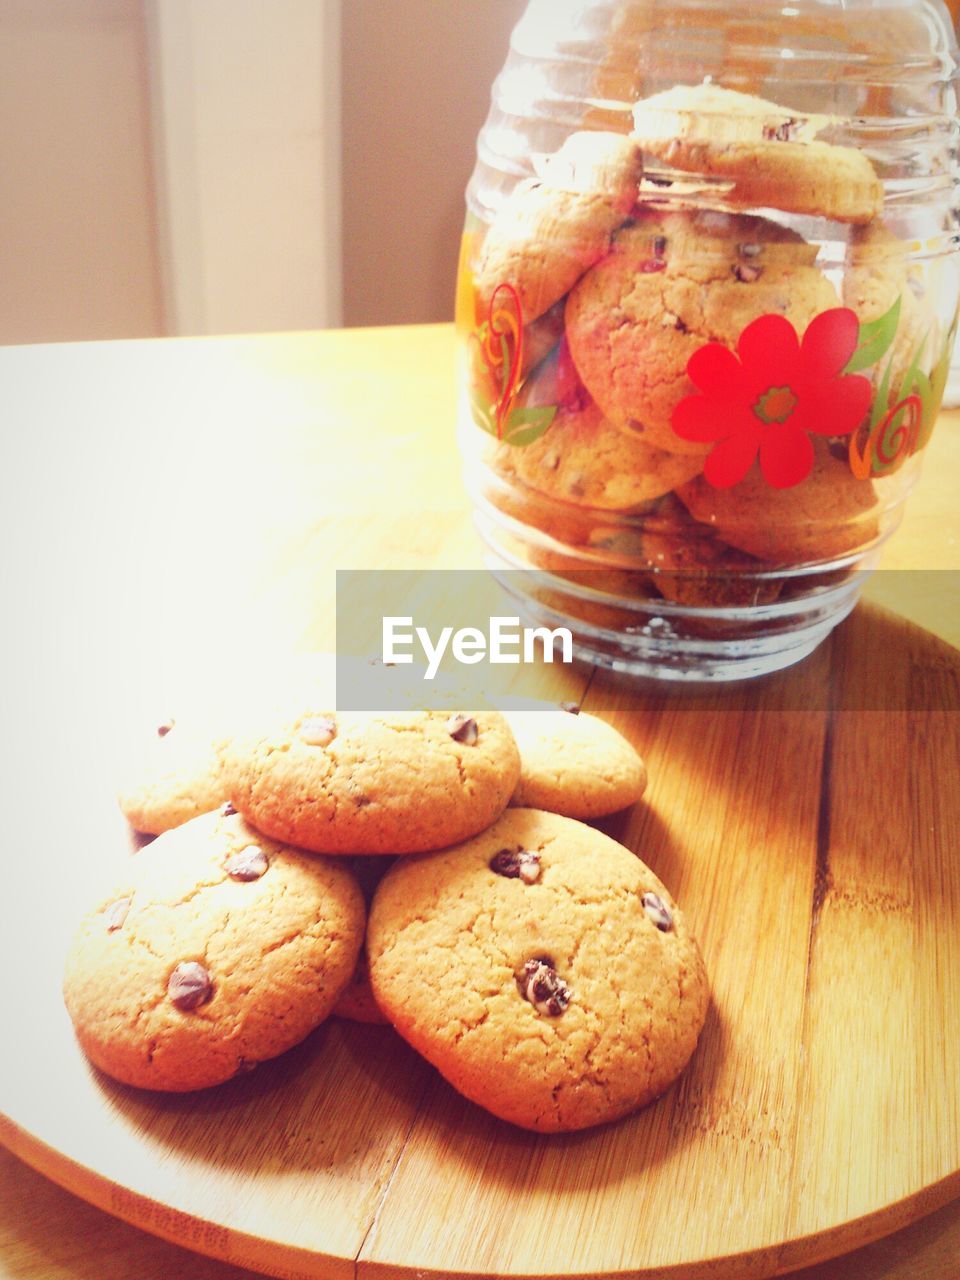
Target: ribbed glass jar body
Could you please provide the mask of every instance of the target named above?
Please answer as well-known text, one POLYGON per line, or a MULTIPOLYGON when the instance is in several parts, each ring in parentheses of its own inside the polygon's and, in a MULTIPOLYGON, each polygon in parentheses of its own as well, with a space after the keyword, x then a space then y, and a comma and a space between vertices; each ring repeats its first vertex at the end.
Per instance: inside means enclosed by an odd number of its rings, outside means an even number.
POLYGON ((581 654, 625 670, 678 678, 733 678, 779 668, 807 654, 851 608, 883 542, 898 524, 936 418, 949 369, 958 302, 956 55, 950 21, 939 0, 860 4, 613 0, 584 4, 531 0, 497 81, 471 181, 458 281, 457 320, 461 352, 459 434, 476 517, 494 566, 528 571, 511 579, 533 617, 572 625, 581 654))

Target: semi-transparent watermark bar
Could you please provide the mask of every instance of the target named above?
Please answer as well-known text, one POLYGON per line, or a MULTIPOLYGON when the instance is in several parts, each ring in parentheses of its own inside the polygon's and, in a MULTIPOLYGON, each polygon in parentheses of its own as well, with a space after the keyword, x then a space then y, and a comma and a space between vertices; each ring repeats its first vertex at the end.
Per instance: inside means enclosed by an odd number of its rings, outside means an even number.
MULTIPOLYGON (((468 571, 363 571, 337 573, 337 698, 339 709, 386 710, 414 706, 549 706, 583 692, 591 711, 615 708, 625 689, 691 709, 741 707, 745 693, 758 706, 785 709, 958 710, 960 698, 949 639, 960 636, 960 571, 833 572, 812 591, 807 578, 797 585, 784 574, 777 599, 759 606, 681 608, 653 593, 619 594, 610 590, 609 574, 579 570, 574 578, 540 570, 468 571), (723 654, 761 643, 775 631, 794 627, 797 616, 816 619, 818 609, 829 613, 839 598, 850 616, 810 656, 793 669, 723 687, 703 681, 665 683, 619 673, 624 634, 647 661, 668 667, 694 653, 723 654), (604 636, 615 630, 619 640, 607 660, 602 656, 604 636)), ((723 594, 721 581, 712 583, 712 595, 723 594)), ((678 573, 672 574, 671 589, 676 593, 678 573)))

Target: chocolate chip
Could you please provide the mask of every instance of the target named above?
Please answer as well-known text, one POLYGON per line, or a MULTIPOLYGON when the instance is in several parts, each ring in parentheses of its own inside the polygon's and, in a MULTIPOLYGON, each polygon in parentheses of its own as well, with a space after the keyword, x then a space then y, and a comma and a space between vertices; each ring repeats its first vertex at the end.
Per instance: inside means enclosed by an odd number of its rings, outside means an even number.
POLYGON ((666 266, 666 262, 662 259, 646 259, 639 264, 639 268, 641 272, 646 274, 659 272, 665 270, 666 266))
POLYGON ((158 737, 164 738, 174 727, 176 722, 172 718, 157 726, 156 732, 158 737))
POLYGON ((762 131, 764 140, 771 141, 791 141, 794 131, 799 122, 796 118, 789 118, 777 126, 769 125, 764 125, 762 131))
POLYGON ((116 931, 122 927, 128 914, 132 901, 132 897, 126 897, 115 900, 107 909, 106 918, 106 927, 108 932, 116 931))
POLYGON ((447 730, 452 738, 467 745, 475 745, 478 740, 478 727, 475 719, 463 713, 456 713, 447 720, 447 730))
POLYGON ((221 807, 219 812, 222 817, 227 817, 236 815, 238 811, 230 801, 226 801, 221 807))
POLYGON ((561 710, 573 715, 579 715, 581 710, 580 704, 576 702, 566 701, 559 704, 561 710))
POLYGON ((262 848, 257 845, 250 845, 230 856, 225 865, 225 869, 231 878, 239 881, 248 882, 260 878, 268 868, 269 864, 268 858, 262 848))
POLYGON ((517 980, 521 995, 533 1005, 540 1014, 553 1017, 561 1015, 569 1005, 572 995, 568 986, 558 975, 551 957, 541 956, 527 960, 517 980))
POLYGON ((763 272, 763 268, 757 265, 746 263, 738 263, 733 265, 732 272, 737 280, 744 283, 752 283, 759 279, 763 272))
POLYGON ((303 742, 309 746, 323 747, 329 744, 336 736, 337 730, 336 721, 332 716, 323 716, 309 717, 300 724, 299 734, 303 742))
POLYGON ((489 864, 490 868, 496 873, 507 878, 519 878, 526 884, 533 884, 539 879, 541 872, 540 855, 536 852, 523 849, 513 850, 504 847, 494 855, 489 864))
POLYGON ((179 963, 169 976, 167 987, 167 993, 172 1003, 178 1008, 185 1011, 193 1010, 209 1000, 213 989, 208 971, 199 962, 192 961, 179 963))
POLYGON ((673 927, 673 916, 666 904, 658 894, 651 892, 646 892, 642 898, 642 903, 645 913, 660 931, 670 931, 673 927))

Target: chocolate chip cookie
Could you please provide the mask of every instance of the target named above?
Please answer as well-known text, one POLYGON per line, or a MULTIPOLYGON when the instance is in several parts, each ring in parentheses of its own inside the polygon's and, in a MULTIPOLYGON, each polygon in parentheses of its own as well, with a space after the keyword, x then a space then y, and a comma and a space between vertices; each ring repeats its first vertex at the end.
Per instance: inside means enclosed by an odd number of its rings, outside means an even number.
POLYGON ((544 1132, 581 1129, 618 1118, 653 1100, 678 1076, 692 1054, 706 1014, 709 993, 702 959, 684 918, 657 876, 627 849, 593 829, 567 818, 530 809, 510 809, 491 829, 454 848, 397 862, 377 889, 369 919, 368 946, 371 980, 377 1001, 398 1031, 464 1095, 512 1124, 544 1132))
POLYGON ((663 598, 672 602, 697 608, 728 608, 771 603, 780 595, 783 579, 770 573, 769 565, 723 543, 712 526, 696 522, 674 494, 668 494, 650 511, 639 527, 616 530, 598 529, 591 540, 593 546, 617 557, 627 557, 643 566, 651 586, 663 598))
POLYGON ((364 902, 358 883, 343 864, 295 850, 257 833, 229 806, 169 831, 128 861, 130 867, 84 918, 65 963, 64 999, 82 1049, 96 1066, 126 1084, 166 1091, 186 1091, 215 1085, 292 1047, 327 1017, 354 970, 364 929, 364 902))
POLYGON ((439 848, 465 838, 488 826, 504 810, 519 778, 519 754, 505 719, 493 710, 417 710, 377 713, 333 711, 306 687, 291 701, 233 737, 224 751, 224 774, 232 803, 253 825, 270 836, 318 852, 337 854, 400 854, 439 848))
POLYGON ((184 717, 172 718, 159 723, 146 739, 137 744, 125 766, 118 796, 120 808, 133 827, 141 833, 159 834, 216 808, 228 798, 222 774, 222 756, 227 737, 222 725, 217 728, 189 714, 184 717))
POLYGON ((611 422, 636 434, 643 443, 668 452, 704 455, 710 446, 682 439, 672 428, 671 415, 682 398, 694 389, 687 375, 687 362, 699 348, 713 341, 734 349, 745 326, 763 314, 782 313, 801 334, 816 314, 839 305, 836 290, 814 264, 818 249, 793 232, 766 219, 702 210, 671 212, 648 208, 614 236, 611 252, 572 289, 566 305, 566 335, 576 368, 595 402, 611 422))
POLYGON ((530 488, 567 503, 610 510, 625 510, 637 507, 674 489, 677 485, 692 479, 702 470, 703 456, 663 451, 641 435, 628 436, 605 419, 600 407, 589 401, 584 405, 561 406, 546 433, 523 449, 502 444, 493 465, 502 474, 514 474, 530 488))
POLYGON ((763 99, 709 83, 680 85, 637 102, 633 108, 634 134, 645 150, 677 169, 730 183, 723 197, 728 204, 741 208, 768 208, 866 225, 881 212, 884 188, 867 156, 856 148, 826 142, 817 137, 834 123, 829 117, 794 111, 763 99))
POLYGON ((483 240, 475 270, 476 300, 484 315, 498 287, 509 286, 517 292, 524 324, 534 321, 563 297, 582 274, 606 252, 611 233, 624 221, 636 197, 643 160, 637 143, 622 135, 603 132, 582 132, 571 135, 556 154, 541 161, 539 177, 523 181, 503 204, 483 240))
POLYGON ((846 461, 833 456, 825 438, 814 441, 815 459, 810 476, 790 489, 774 489, 764 480, 755 464, 740 483, 728 489, 713 488, 702 477, 678 488, 677 495, 695 519, 714 528, 722 541, 768 563, 788 565, 830 560, 862 548, 874 540, 879 532, 876 495, 872 482, 855 478, 846 461))
POLYGON ((521 753, 521 775, 510 805, 537 808, 583 820, 610 814, 631 805, 641 797, 646 784, 646 771, 643 761, 630 742, 606 722, 575 707, 505 712, 521 753))
MULTIPOLYGON (((341 994, 333 1011, 335 1015, 351 1021, 385 1024, 387 1020, 377 1005, 370 984, 365 948, 361 948, 353 976, 341 994)), ((357 856, 344 859, 359 883, 368 908, 377 886, 395 859, 388 857, 357 856)))

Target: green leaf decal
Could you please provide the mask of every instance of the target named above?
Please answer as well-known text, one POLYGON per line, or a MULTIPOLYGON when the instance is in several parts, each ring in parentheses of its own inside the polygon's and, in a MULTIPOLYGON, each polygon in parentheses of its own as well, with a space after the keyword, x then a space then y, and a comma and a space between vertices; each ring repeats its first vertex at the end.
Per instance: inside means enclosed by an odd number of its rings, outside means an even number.
POLYGON ((889 408, 889 389, 893 363, 892 356, 886 367, 879 387, 873 401, 869 423, 869 429, 872 433, 889 408))
POLYGON ((557 406, 515 408, 510 414, 505 425, 504 438, 509 444, 518 447, 523 447, 531 444, 546 432, 557 413, 557 406))
POLYGON ((884 356, 891 346, 898 326, 901 308, 901 300, 899 296, 886 313, 875 320, 860 325, 858 345, 844 370, 845 374, 856 373, 876 363, 884 356))
POLYGON ((916 452, 925 447, 932 433, 941 404, 950 368, 957 326, 956 319, 947 334, 937 362, 931 372, 930 383, 930 397, 928 405, 926 405, 921 427, 914 450, 916 452))
POLYGON ((471 394, 470 402, 472 417, 477 426, 489 434, 496 435, 496 427, 492 407, 486 404, 475 394, 471 394))

